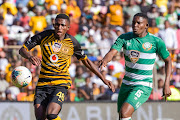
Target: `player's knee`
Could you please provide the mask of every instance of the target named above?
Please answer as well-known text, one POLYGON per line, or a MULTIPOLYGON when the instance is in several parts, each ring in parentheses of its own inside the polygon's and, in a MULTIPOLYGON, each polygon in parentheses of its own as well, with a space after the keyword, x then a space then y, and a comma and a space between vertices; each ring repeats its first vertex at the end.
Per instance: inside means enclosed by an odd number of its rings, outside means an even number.
MULTIPOLYGON (((56 119, 57 120, 58 116, 57 114, 48 114, 47 117, 48 120, 55 120, 56 119)), ((59 118, 58 120, 60 120, 59 118)))
POLYGON ((121 119, 122 118, 126 118, 131 116, 131 114, 126 110, 128 109, 121 109, 119 114, 120 114, 121 119))

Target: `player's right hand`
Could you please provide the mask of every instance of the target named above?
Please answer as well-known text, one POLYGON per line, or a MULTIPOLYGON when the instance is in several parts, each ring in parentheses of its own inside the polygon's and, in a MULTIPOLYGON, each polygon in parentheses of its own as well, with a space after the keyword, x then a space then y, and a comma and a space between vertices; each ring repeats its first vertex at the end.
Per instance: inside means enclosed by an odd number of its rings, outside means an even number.
POLYGON ((106 67, 107 63, 107 62, 102 59, 102 60, 99 61, 98 64, 100 71, 102 71, 102 68, 105 67, 106 67))
POLYGON ((113 91, 111 92, 115 92, 115 87, 112 83, 112 82, 108 80, 104 80, 103 82, 113 91))
POLYGON ((41 61, 41 59, 35 56, 31 56, 29 59, 29 60, 33 65, 40 66, 41 64, 42 59, 41 61))

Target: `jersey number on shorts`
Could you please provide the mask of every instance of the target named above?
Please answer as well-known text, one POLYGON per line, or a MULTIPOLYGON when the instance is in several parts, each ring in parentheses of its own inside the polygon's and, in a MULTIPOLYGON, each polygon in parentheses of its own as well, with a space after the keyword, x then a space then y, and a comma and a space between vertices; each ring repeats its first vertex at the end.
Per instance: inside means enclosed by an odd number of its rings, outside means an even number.
POLYGON ((138 90, 135 94, 138 98, 140 97, 143 92, 142 90, 138 90))
POLYGON ((65 98, 64 93, 60 92, 55 95, 59 97, 58 101, 63 102, 64 100, 64 96, 65 98))

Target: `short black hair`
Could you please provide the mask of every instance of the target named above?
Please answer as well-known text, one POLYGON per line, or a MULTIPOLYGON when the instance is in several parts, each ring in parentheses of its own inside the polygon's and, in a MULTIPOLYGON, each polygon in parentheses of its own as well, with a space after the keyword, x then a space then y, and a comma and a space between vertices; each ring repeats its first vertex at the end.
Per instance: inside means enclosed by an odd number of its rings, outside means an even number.
POLYGON ((61 18, 62 19, 67 19, 69 23, 70 21, 69 16, 66 14, 61 14, 63 13, 59 14, 58 14, 55 19, 61 18))
POLYGON ((147 15, 143 13, 138 13, 134 15, 134 17, 139 16, 139 17, 143 17, 144 18, 148 21, 148 19, 149 19, 147 15))

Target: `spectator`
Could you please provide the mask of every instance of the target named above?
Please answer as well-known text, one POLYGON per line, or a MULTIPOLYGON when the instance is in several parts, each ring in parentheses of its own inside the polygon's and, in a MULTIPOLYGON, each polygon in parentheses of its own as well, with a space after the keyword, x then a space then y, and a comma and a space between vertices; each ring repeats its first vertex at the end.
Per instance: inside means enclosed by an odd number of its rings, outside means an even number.
POLYGON ((0 35, 3 36, 3 37, 5 41, 4 40, 4 45, 8 44, 7 43, 8 38, 7 40, 6 38, 7 34, 8 36, 8 31, 6 26, 4 26, 4 20, 3 16, 0 16, 0 35))
POLYGON ((13 101, 17 101, 17 96, 20 92, 20 89, 17 87, 12 85, 12 83, 10 83, 10 87, 9 87, 6 89, 7 99, 13 101), (9 94, 10 94, 10 95, 9 96, 9 94))
POLYGON ((8 60, 7 60, 5 52, 3 51, 4 50, 0 51, 0 71, 5 72, 6 68, 6 67, 8 64, 8 60))
MULTIPOLYGON (((178 48, 180 48, 180 16, 179 14, 178 19, 177 28, 176 33, 178 45, 178 48)), ((180 50, 176 50, 176 53, 180 53, 180 50)))
POLYGON ((7 8, 7 14, 5 16, 4 25, 7 26, 11 26, 13 24, 14 18, 14 17, 10 11, 10 10, 11 9, 7 8))
POLYGON ((150 25, 148 29, 148 32, 155 35, 156 36, 158 36, 159 29, 156 25, 156 23, 155 19, 152 19, 150 25))
POLYGON ((85 46, 85 42, 87 41, 86 31, 87 33, 88 29, 86 26, 82 26, 81 28, 80 26, 79 33, 75 35, 75 37, 77 40, 81 45, 81 46, 85 46))
POLYGON ((93 93, 93 99, 96 100, 98 95, 100 94, 100 91, 98 85, 94 82, 92 83, 93 93))
POLYGON ((77 66, 76 69, 76 73, 74 81, 75 82, 75 86, 78 87, 83 87, 81 86, 85 85, 85 75, 84 77, 85 73, 84 75, 84 70, 83 66, 77 66))
MULTIPOLYGON (((70 19, 70 27, 68 31, 66 32, 69 34, 73 36, 76 36, 79 31, 79 24, 73 21, 73 15, 71 14, 69 15, 70 19)), ((81 40, 82 40, 82 39, 81 38, 81 40)))
POLYGON ((161 97, 163 94, 162 92, 164 84, 164 80, 160 78, 159 80, 158 78, 158 86, 157 90, 153 90, 156 91, 157 94, 160 94, 161 97))
POLYGON ((69 4, 67 5, 66 14, 69 14, 67 15, 71 14, 73 16, 73 20, 75 23, 79 23, 79 21, 81 14, 80 8, 77 6, 76 0, 69 0, 69 4))
POLYGON ((106 94, 106 90, 104 86, 102 85, 99 86, 100 92, 98 96, 95 97, 97 97, 96 100, 110 100, 110 96, 106 94))
POLYGON ((173 27, 172 28, 176 27, 176 24, 178 20, 178 16, 176 10, 175 12, 175 8, 174 5, 170 5, 168 8, 168 14, 166 15, 166 19, 171 23, 169 24, 173 27))
POLYGON ((4 19, 5 17, 7 13, 7 11, 8 7, 12 15, 16 15, 18 11, 15 5, 14 5, 6 0, 2 0, 2 4, 1 2, 0 8, 4 9, 3 10, 3 15, 4 19))
POLYGON ((75 102, 79 102, 84 101, 84 98, 80 88, 77 88, 77 94, 74 100, 75 102))
POLYGON ((162 6, 159 8, 159 15, 156 19, 155 17, 156 21, 157 27, 162 30, 165 28, 164 23, 166 19, 164 16, 164 14, 166 11, 166 7, 162 6))
POLYGON ((126 21, 125 24, 133 25, 132 24, 133 16, 137 13, 141 12, 140 7, 136 4, 135 0, 129 0, 128 3, 128 5, 127 6, 123 8, 125 20, 126 21))
POLYGON ((48 16, 47 14, 45 18, 46 18, 47 25, 52 25, 53 24, 52 21, 52 17, 55 18, 54 16, 58 15, 57 14, 57 10, 58 10, 56 5, 51 5, 49 11, 48 12, 48 16))
POLYGON ((62 5, 61 3, 61 8, 60 13, 64 13, 65 15, 67 7, 67 6, 64 2, 62 5))
POLYGON ((22 12, 22 17, 20 19, 20 24, 23 28, 24 27, 25 30, 29 30, 30 27, 29 26, 30 17, 27 15, 28 10, 27 7, 23 7, 22 12))
POLYGON ((40 7, 37 7, 36 10, 36 16, 31 17, 29 24, 29 25, 32 29, 32 31, 35 35, 36 32, 40 32, 44 30, 44 27, 45 29, 47 25, 46 22, 45 17, 41 15, 42 11, 40 7))
POLYGON ((120 72, 124 72, 124 68, 122 64, 119 63, 121 62, 118 62, 117 56, 114 56, 112 60, 112 62, 111 60, 108 64, 108 66, 113 66, 114 68, 113 73, 112 71, 112 75, 114 75, 120 72))
POLYGON ((61 7, 61 5, 63 2, 63 0, 45 0, 45 7, 48 11, 52 5, 56 5, 58 11, 60 11, 61 7))
POLYGON ((174 74, 172 76, 173 81, 174 79, 175 84, 178 83, 180 83, 180 63, 176 63, 176 68, 174 74))
POLYGON ((101 32, 101 40, 99 44, 97 45, 100 47, 100 51, 101 57, 104 57, 107 52, 109 51, 111 43, 110 45, 110 43, 108 39, 108 37, 107 33, 103 32, 101 32))
POLYGON ((5 92, 8 87, 9 87, 9 83, 5 80, 5 72, 0 70, 0 100, 5 100, 6 98, 5 92))
POLYGON ((91 34, 88 38, 88 41, 85 41, 85 46, 88 50, 88 54, 91 56, 95 56, 95 57, 99 56, 99 50, 97 49, 98 47, 94 40, 93 36, 91 34))
MULTIPOLYGON (((53 24, 49 24, 45 29, 46 30, 50 30, 54 29, 54 28, 53 24)), ((55 19, 56 15, 52 15, 51 18, 51 23, 54 23, 55 21, 55 19)))
POLYGON ((82 93, 83 94, 85 99, 88 100, 93 100, 93 93, 92 84, 90 80, 90 77, 86 77, 85 82, 87 83, 85 85, 80 88, 82 93))
POLYGON ((16 19, 18 19, 19 20, 22 16, 22 11, 23 7, 26 7, 22 5, 24 4, 19 3, 17 6, 17 10, 18 10, 16 19))
POLYGON ((147 15, 150 20, 157 18, 159 16, 158 9, 157 5, 152 5, 150 11, 147 12, 147 15))
POLYGON ((146 14, 150 9, 152 7, 148 4, 147 0, 142 0, 140 4, 140 6, 141 12, 146 14))
POLYGON ((118 100, 118 96, 120 88, 118 84, 118 81, 117 80, 113 80, 112 82, 115 87, 115 92, 114 93, 109 90, 111 89, 107 89, 106 91, 106 95, 110 97, 112 101, 117 101, 118 100))
POLYGON ((173 49, 177 49, 177 39, 175 30, 173 28, 172 29, 168 20, 167 20, 164 22, 165 28, 164 30, 160 30, 159 33, 159 35, 158 36, 164 41, 166 46, 168 47, 166 48, 173 49))
POLYGON ((161 60, 160 60, 156 62, 157 68, 157 74, 156 78, 157 80, 162 79, 164 82, 165 80, 165 63, 161 60))
POLYGON ((117 0, 114 0, 114 4, 109 6, 107 13, 106 25, 110 25, 108 24, 115 26, 120 25, 118 26, 122 26, 124 24, 123 11, 122 6, 118 3, 121 1, 117 0))
POLYGON ((13 24, 10 28, 9 26, 9 34, 14 34, 23 33, 25 31, 24 27, 20 26, 20 21, 17 19, 16 18, 13 22, 13 24))

